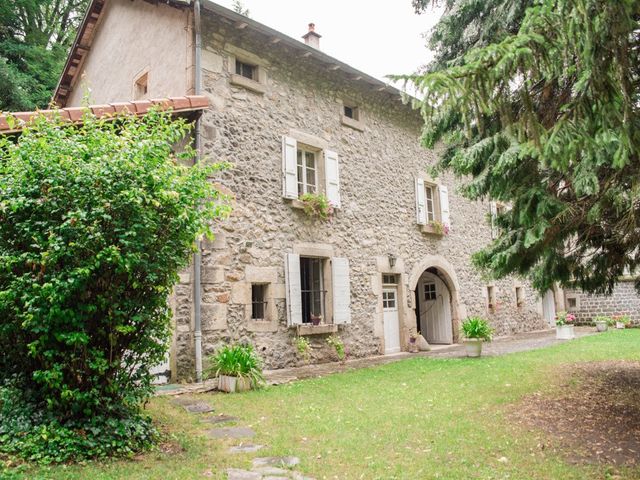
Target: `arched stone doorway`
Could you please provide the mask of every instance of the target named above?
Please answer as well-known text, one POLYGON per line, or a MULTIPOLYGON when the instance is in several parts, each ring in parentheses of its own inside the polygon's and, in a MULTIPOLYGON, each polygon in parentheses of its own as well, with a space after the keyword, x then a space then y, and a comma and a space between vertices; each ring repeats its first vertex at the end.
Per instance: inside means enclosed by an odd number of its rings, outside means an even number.
POLYGON ((464 309, 459 302, 459 285, 453 267, 442 256, 429 256, 414 267, 409 279, 409 284, 413 306, 409 320, 412 328, 420 331, 429 344, 446 344, 457 343, 459 339, 459 323, 464 314, 464 309))

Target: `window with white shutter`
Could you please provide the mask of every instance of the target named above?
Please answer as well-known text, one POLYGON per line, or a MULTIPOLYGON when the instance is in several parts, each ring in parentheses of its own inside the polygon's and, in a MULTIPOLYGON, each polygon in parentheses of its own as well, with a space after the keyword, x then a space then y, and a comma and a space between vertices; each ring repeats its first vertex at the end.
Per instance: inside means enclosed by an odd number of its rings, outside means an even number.
POLYGON ((282 164, 283 186, 283 197, 290 199, 294 199, 298 198, 298 179, 297 156, 297 142, 294 138, 286 136, 282 138, 282 164))
POLYGON ((438 188, 439 192, 440 210, 440 220, 445 227, 450 228, 451 226, 449 207, 448 188, 444 185, 439 185, 438 188))
POLYGON ((325 160, 326 195, 326 196, 331 205, 336 208, 340 208, 340 196, 339 173, 339 166, 338 153, 327 150, 324 152, 325 160))
POLYGON ((291 253, 285 254, 285 272, 286 294, 286 302, 287 320, 288 326, 298 325, 303 323, 302 314, 302 293, 301 284, 300 261, 300 255, 291 253))
POLYGON ((332 283, 333 305, 333 324, 347 324, 351 323, 351 319, 350 302, 351 298, 350 291, 350 285, 349 262, 347 258, 332 257, 332 283))
POLYGON ((415 184, 416 192, 416 222, 420 225, 427 225, 426 202, 426 198, 425 185, 424 180, 420 178, 416 178, 415 184))

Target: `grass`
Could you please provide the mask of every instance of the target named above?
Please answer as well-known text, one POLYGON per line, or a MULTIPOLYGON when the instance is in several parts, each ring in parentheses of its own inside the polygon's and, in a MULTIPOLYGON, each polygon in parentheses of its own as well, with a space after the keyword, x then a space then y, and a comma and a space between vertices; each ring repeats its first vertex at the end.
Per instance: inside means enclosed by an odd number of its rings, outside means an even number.
MULTIPOLYGON (((549 348, 492 358, 470 359, 447 359, 415 358, 386 365, 235 395, 209 394, 197 398, 210 402, 218 412, 242 418, 238 425, 251 426, 258 432, 253 442, 268 445, 259 455, 295 455, 301 458, 300 470, 312 477, 334 479, 474 479, 608 479, 612 469, 602 465, 584 466, 568 464, 560 454, 539 448, 540 432, 521 430, 510 422, 507 414, 524 395, 555 389, 552 372, 567 363, 616 359, 640 361, 640 329, 610 332, 573 341, 549 348)), ((22 476, 31 479, 164 479, 223 478, 226 467, 247 468, 255 454, 229 455, 226 450, 233 442, 208 439, 203 434, 210 425, 199 423, 197 416, 189 415, 165 397, 151 401, 150 411, 185 451, 173 454, 154 452, 134 460, 28 469, 22 476)), ((616 470, 619 478, 640 478, 640 470, 616 470)))

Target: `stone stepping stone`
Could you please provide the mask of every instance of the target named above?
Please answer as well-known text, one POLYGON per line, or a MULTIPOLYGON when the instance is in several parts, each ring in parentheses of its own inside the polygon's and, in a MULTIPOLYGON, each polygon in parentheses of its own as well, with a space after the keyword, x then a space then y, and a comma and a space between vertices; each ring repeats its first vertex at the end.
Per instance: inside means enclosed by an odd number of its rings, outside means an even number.
POLYGON ((300 463, 300 459, 298 457, 288 456, 282 457, 261 457, 253 459, 253 465, 254 469, 260 467, 292 467, 297 465, 300 463))
POLYGON ((299 472, 295 471, 293 472, 292 473, 292 477, 290 477, 294 480, 315 480, 314 478, 305 476, 299 472))
POLYGON ((219 415, 215 416, 203 418, 200 420, 203 422, 215 424, 238 421, 239 420, 237 417, 225 415, 219 415))
POLYGON ((291 478, 287 476, 266 476, 262 477, 262 480, 291 480, 291 478))
POLYGON ((255 472, 244 470, 231 468, 226 470, 227 476, 227 480, 262 480, 262 474, 255 472))
POLYGON ((212 438, 250 438, 255 436, 255 432, 251 428, 243 427, 225 427, 221 428, 218 428, 207 431, 208 436, 212 438))
POLYGON ((209 413, 214 411, 214 408, 209 405, 209 404, 202 402, 195 403, 184 405, 185 410, 190 413, 197 414, 209 413))
POLYGON ((267 476, 272 476, 280 478, 287 478, 291 472, 287 470, 281 468, 273 467, 258 467, 260 468, 255 468, 251 471, 262 473, 260 474, 267 476))
POLYGON ((235 446, 228 449, 229 453, 252 453, 256 452, 261 449, 264 448, 264 445, 245 444, 243 445, 235 446))

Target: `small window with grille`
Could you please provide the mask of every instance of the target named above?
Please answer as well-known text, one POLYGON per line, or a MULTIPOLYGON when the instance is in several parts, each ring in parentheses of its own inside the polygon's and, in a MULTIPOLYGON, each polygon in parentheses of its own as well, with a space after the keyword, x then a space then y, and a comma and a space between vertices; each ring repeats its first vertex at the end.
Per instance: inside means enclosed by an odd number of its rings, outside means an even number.
POLYGON ((252 317, 251 315, 252 320, 265 320, 266 316, 267 304, 267 284, 252 284, 252 317))

